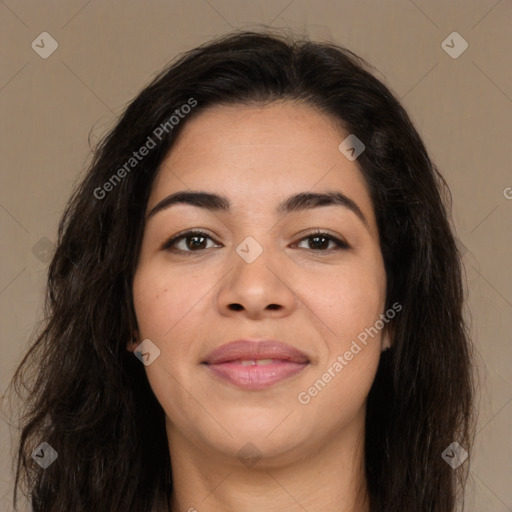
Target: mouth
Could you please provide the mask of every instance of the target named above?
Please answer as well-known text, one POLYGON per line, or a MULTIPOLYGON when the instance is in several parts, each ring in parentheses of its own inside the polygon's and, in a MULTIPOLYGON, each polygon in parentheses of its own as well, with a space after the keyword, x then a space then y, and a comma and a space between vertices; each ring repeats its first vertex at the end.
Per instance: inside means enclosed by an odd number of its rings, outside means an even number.
POLYGON ((212 375, 239 388, 249 390, 260 390, 290 378, 303 371, 311 363, 306 354, 291 346, 275 340, 238 340, 219 347, 210 353, 202 364, 206 365, 212 375))

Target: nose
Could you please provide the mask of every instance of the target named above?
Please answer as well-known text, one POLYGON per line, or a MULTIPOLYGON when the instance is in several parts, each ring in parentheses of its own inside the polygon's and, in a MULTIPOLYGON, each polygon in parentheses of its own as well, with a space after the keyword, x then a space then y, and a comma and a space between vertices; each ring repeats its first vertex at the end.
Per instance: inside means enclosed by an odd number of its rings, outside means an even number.
POLYGON ((231 254, 229 263, 231 270, 221 282, 221 287, 217 297, 219 311, 225 316, 242 315, 252 319, 261 319, 267 317, 275 318, 289 315, 297 305, 297 299, 287 278, 286 263, 280 258, 273 254, 271 250, 264 250, 254 261, 246 260, 235 251, 231 254))

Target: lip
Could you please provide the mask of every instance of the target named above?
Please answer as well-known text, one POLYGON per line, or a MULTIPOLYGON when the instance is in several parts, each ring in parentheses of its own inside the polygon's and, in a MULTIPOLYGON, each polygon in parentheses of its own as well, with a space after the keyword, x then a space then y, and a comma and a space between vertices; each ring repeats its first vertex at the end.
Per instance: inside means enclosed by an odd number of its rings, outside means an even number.
POLYGON ((221 346, 209 353, 203 363, 214 375, 240 388, 250 390, 257 390, 266 388, 293 376, 304 370, 310 362, 307 355, 294 347, 276 340, 249 340, 245 339, 231 342, 221 346), (243 365, 242 361, 270 360, 274 361, 267 364, 243 365))

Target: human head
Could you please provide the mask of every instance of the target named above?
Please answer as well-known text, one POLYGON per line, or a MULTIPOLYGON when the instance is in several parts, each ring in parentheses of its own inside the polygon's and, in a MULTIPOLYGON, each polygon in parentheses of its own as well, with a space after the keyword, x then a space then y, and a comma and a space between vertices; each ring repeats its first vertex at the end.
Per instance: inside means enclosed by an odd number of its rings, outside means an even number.
POLYGON ((468 444, 471 391, 469 367, 469 347, 462 317, 462 294, 460 261, 440 191, 444 184, 408 116, 387 88, 368 71, 369 66, 350 51, 327 43, 289 42, 283 38, 255 33, 241 33, 228 36, 189 52, 158 75, 132 102, 118 123, 99 146, 90 170, 71 200, 60 225, 58 246, 49 272, 49 322, 37 345, 46 355, 42 361, 37 388, 46 390, 35 400, 34 413, 42 421, 25 427, 26 438, 42 436, 59 451, 62 463, 38 478, 35 497, 43 502, 55 481, 72 497, 72 483, 90 474, 89 486, 105 499, 101 505, 137 503, 140 510, 148 510, 154 497, 169 491, 170 469, 168 456, 160 450, 165 440, 164 413, 151 391, 143 366, 126 349, 126 342, 137 329, 133 297, 133 282, 142 243, 146 208, 155 176, 185 127, 212 106, 261 105, 283 100, 304 102, 329 117, 364 143, 366 149, 357 159, 372 201, 386 276, 384 311, 397 302, 403 308, 390 325, 392 348, 381 356, 377 374, 367 400, 365 466, 373 510, 391 511, 397 503, 400 510, 452 510, 456 475, 440 455, 456 434, 460 444, 468 444), (156 145, 140 161, 132 153, 147 144, 151 134, 156 145), (191 111, 177 121, 171 117, 184 114, 183 105, 189 105, 191 111), (132 157, 137 159, 123 172, 119 172, 132 157), (66 359, 55 357, 65 349, 66 359), (50 425, 41 423, 50 413, 50 425), (98 431, 104 436, 100 450, 98 431), (142 487, 153 491, 142 496, 142 487), (114 461, 124 460, 114 470, 114 461))

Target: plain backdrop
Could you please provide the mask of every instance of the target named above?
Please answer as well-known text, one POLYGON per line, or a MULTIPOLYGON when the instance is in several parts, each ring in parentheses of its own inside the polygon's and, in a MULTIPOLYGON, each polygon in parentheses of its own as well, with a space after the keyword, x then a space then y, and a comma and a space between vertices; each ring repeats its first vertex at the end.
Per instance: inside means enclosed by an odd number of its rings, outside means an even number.
MULTIPOLYGON (((1 232, 0 309, 1 332, 0 393, 4 391, 37 323, 41 319, 46 271, 56 237, 57 222, 74 185, 90 161, 90 148, 111 128, 125 107, 158 70, 178 54, 236 28, 261 29, 261 24, 309 35, 312 40, 332 41, 349 48, 376 67, 378 75, 402 102, 419 131, 435 164, 446 178, 453 196, 453 220, 465 263, 469 293, 468 316, 477 351, 480 394, 478 430, 465 511, 470 512, 503 512, 512 510, 512 450, 510 431, 512 415, 512 273, 510 269, 512 224, 511 119, 512 95, 511 51, 512 4, 510 0, 449 1, 433 0, 314 0, 220 0, 142 1, 68 0, 50 1, 6 0, 0 2, 0 115, 1 123, 0 228, 1 232)), ((12 511, 12 440, 17 435, 4 416, 0 424, 0 511, 12 511)))

